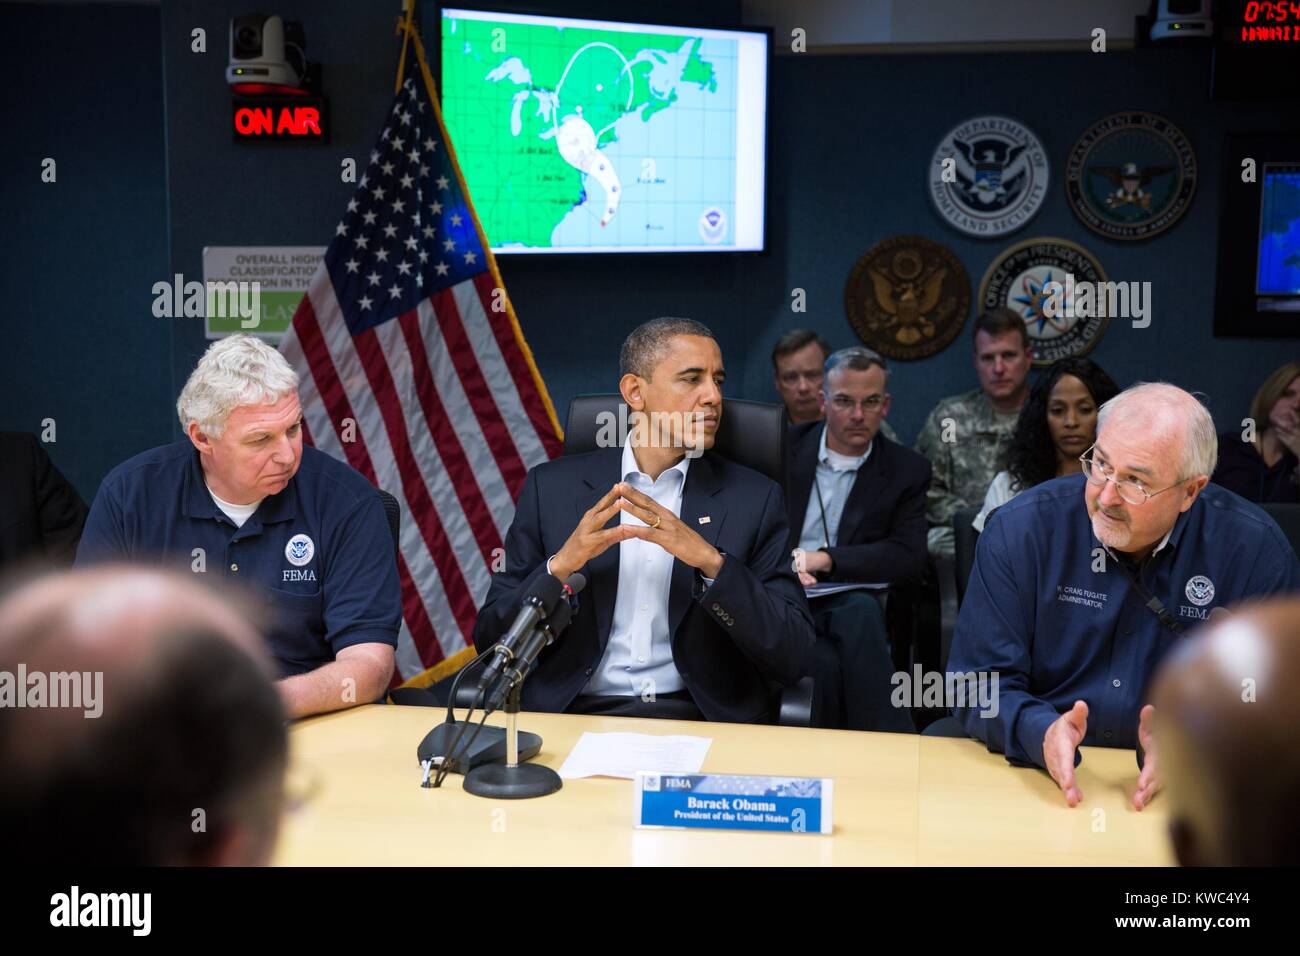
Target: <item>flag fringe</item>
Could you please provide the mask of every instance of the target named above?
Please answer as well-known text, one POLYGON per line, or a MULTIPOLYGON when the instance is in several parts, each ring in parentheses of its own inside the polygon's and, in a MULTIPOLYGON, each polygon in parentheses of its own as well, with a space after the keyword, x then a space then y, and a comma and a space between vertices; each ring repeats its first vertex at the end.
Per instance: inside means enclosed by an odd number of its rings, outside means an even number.
POLYGON ((456 673, 477 656, 474 647, 470 646, 463 649, 450 657, 444 659, 421 673, 403 681, 400 688, 426 688, 456 673))

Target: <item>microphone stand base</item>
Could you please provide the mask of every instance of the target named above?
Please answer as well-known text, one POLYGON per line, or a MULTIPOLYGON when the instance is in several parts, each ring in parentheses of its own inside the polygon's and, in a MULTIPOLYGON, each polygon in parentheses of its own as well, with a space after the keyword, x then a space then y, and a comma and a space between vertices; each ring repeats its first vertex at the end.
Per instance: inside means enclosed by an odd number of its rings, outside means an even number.
POLYGON ((494 763, 481 765, 471 770, 465 777, 463 789, 471 794, 492 799, 524 799, 548 795, 561 789, 562 781, 557 772, 540 764, 522 763, 512 767, 494 763))

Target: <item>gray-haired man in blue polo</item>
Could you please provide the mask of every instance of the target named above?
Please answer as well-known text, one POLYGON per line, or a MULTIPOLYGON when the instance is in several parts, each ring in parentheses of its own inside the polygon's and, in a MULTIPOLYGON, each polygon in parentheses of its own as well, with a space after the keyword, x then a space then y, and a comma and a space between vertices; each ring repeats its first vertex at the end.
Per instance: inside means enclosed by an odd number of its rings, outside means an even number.
POLYGON ((295 717, 371 702, 385 693, 393 672, 401 609, 394 543, 377 490, 353 468, 303 444, 297 375, 276 349, 249 335, 236 335, 214 343, 200 360, 178 399, 178 415, 188 438, 140 454, 114 469, 104 480, 92 506, 77 555, 77 565, 114 560, 164 563, 241 584, 267 602, 270 624, 263 631, 280 671, 279 687, 288 713, 295 717))

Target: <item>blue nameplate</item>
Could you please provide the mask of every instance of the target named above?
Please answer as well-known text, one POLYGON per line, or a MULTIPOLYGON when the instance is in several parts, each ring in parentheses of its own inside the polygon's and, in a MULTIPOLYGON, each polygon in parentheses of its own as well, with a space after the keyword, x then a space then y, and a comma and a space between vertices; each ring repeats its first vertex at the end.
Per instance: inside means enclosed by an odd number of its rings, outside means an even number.
POLYGON ((833 779, 713 774, 681 774, 647 771, 638 771, 634 791, 634 822, 637 827, 655 828, 670 827, 824 833, 832 833, 833 779))

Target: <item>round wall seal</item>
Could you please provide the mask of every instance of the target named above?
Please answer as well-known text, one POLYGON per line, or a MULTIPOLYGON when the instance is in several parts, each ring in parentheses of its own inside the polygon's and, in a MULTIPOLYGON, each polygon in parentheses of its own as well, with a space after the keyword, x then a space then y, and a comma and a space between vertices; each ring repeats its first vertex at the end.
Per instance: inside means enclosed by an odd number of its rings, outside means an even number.
POLYGON ((977 309, 982 312, 1001 307, 1009 308, 1024 319, 1034 352, 1036 365, 1047 365, 1063 357, 1083 355, 1092 349, 1103 334, 1109 319, 1106 276, 1099 262, 1088 250, 1065 239, 1050 237, 1036 237, 1013 245, 994 258, 981 281, 977 309))
POLYGON ((1195 189, 1197 172, 1195 154, 1188 139, 1176 126, 1156 114, 1132 111, 1113 114, 1096 123, 1082 135, 1070 153, 1065 174, 1067 197, 1077 217, 1092 230, 1109 238, 1123 240, 1147 239, 1169 228, 1186 213, 1195 189))
POLYGON ((968 119, 951 130, 939 142, 929 166, 929 193, 938 212, 948 224, 968 235, 990 238, 1008 234, 1024 226, 1039 210, 1047 194, 1049 177, 1047 155, 1038 137, 1018 121, 1002 116, 979 116, 968 119))
POLYGON ((850 323, 864 345, 892 359, 911 360, 927 357, 943 349, 957 336, 966 319, 970 302, 970 281, 961 263, 949 249, 924 237, 904 235, 883 239, 860 257, 850 273, 845 290, 845 308, 850 323))

